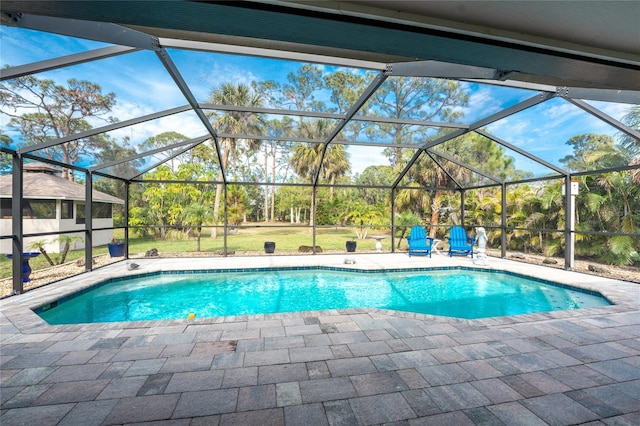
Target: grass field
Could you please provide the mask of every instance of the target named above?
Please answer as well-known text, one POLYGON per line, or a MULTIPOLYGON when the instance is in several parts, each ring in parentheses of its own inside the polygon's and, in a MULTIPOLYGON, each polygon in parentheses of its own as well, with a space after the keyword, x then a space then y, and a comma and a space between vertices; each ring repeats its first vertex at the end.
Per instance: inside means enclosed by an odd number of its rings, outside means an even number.
MULTIPOLYGON (((276 254, 285 252, 293 254, 297 253, 300 246, 313 246, 313 237, 310 227, 292 227, 287 224, 275 225, 254 224, 253 226, 242 227, 227 236, 227 251, 232 252, 250 253, 260 254, 264 253, 264 242, 271 241, 276 243, 276 254)), ((345 245, 346 241, 353 240, 357 242, 357 251, 374 251, 376 242, 372 237, 357 241, 355 229, 350 227, 316 228, 316 244, 325 252, 346 252, 345 245)), ((130 236, 129 241, 129 252, 131 256, 141 255, 154 248, 158 250, 160 254, 197 253, 197 242, 195 237, 184 237, 162 240, 130 236)), ((220 233, 214 240, 210 234, 210 229, 205 229, 201 241, 201 254, 218 255, 224 246, 224 236, 220 233)), ((383 251, 387 252, 391 250, 390 230, 386 229, 370 230, 368 237, 375 235, 383 235, 387 237, 383 242, 383 251)), ((0 278, 11 277, 11 261, 2 255, 0 259, 0 278)), ((30 260, 32 270, 38 270, 50 267, 44 256, 39 256, 30 260)), ((84 257, 84 250, 72 250, 68 254, 65 262, 71 262, 84 257)), ((106 245, 93 248, 92 256, 96 256, 108 253, 106 245)), ((119 240, 124 240, 124 230, 114 230, 114 237, 119 240)), ((60 255, 52 252, 50 256, 55 263, 59 262, 60 255)), ((406 247, 406 242, 402 241, 401 247, 406 247)))

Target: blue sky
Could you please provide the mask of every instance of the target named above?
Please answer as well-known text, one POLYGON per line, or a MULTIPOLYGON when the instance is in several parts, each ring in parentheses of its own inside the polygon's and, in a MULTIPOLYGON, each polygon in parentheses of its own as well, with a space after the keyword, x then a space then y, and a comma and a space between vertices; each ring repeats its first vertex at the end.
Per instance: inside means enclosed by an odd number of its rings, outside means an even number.
MULTIPOLYGON (((104 92, 116 93, 117 103, 111 114, 121 121, 188 103, 153 52, 138 52, 38 74, 37 78, 49 78, 62 85, 70 78, 88 80, 99 84, 104 92)), ((596 133, 616 136, 617 130, 561 99, 553 99, 538 106, 514 115, 487 126, 489 132, 553 164, 560 165, 559 159, 571 153, 566 141, 573 136, 585 133, 596 133)), ((288 73, 295 71, 302 64, 289 61, 169 49, 170 55, 198 100, 204 103, 213 87, 225 81, 249 83, 253 81, 273 80, 284 83, 288 73)), ((25 64, 108 46, 101 43, 10 27, 0 26, 0 66, 25 64)), ((530 91, 471 83, 463 83, 469 93, 469 105, 463 109, 465 123, 470 123, 536 95, 530 91)), ((178 131, 189 137, 196 137, 205 134, 204 128, 193 112, 164 118, 111 133, 115 137, 130 137, 133 145, 164 131, 178 131)), ((387 164, 381 150, 363 147, 349 147, 354 172, 360 172, 369 164, 387 164)), ((590 102, 615 118, 621 119, 628 109, 628 105, 590 102)), ((546 174, 548 169, 520 161, 517 166, 539 174, 546 174)), ((6 133, 7 116, 0 116, 0 124, 6 133)), ((327 73, 339 68, 320 65, 327 73)), ((321 100, 328 101, 326 94, 319 94, 321 100)), ((97 121, 94 126, 105 125, 97 121)))

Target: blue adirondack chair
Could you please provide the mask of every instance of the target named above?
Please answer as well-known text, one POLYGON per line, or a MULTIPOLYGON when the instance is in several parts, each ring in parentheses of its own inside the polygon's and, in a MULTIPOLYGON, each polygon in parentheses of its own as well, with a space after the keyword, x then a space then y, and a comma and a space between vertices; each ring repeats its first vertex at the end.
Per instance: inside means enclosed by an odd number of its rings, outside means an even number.
POLYGON ((414 255, 427 255, 431 258, 432 251, 433 237, 427 237, 425 230, 422 226, 415 226, 411 229, 409 237, 407 237, 409 248, 409 256, 414 255))
POLYGON ((451 228, 450 233, 448 239, 450 247, 449 248, 449 256, 457 255, 461 255, 466 256, 470 254, 473 259, 473 249, 475 242, 475 238, 467 236, 466 232, 463 227, 459 226, 455 226, 451 228))

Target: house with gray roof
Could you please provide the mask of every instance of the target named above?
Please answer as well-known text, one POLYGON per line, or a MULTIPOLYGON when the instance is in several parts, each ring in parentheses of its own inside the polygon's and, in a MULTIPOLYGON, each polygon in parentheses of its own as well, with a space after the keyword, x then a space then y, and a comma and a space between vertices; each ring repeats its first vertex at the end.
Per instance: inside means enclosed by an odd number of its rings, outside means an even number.
MULTIPOLYGON (((81 237, 85 226, 85 185, 57 176, 58 169, 42 163, 24 164, 23 183, 23 231, 25 235, 51 232, 81 237)), ((92 219, 94 228, 113 228, 113 205, 124 204, 124 200, 94 189, 92 193, 93 203, 92 219)), ((0 235, 12 235, 12 175, 0 176, 0 235)), ((48 241, 45 247, 46 252, 57 253, 61 251, 63 245, 55 241, 57 235, 24 237, 25 252, 34 241, 48 241)), ((106 245, 113 237, 113 231, 109 229, 93 231, 93 246, 106 245)), ((12 243, 10 239, 2 239, 0 243, 0 253, 11 253, 12 243)), ((84 241, 76 241, 71 249, 84 249, 84 241)))

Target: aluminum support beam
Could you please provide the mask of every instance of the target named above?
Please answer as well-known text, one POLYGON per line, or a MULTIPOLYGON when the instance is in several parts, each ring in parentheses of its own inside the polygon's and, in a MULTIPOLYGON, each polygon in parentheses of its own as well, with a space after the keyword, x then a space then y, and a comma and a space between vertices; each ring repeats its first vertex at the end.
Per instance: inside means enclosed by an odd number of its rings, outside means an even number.
POLYGON ((83 173, 87 171, 87 169, 82 167, 65 163, 55 160, 50 159, 29 154, 24 154, 21 158, 28 158, 36 161, 43 162, 49 164, 58 166, 62 168, 65 168, 76 171, 83 172, 83 173))
POLYGON ((391 236, 391 252, 395 254, 395 195, 396 191, 394 187, 391 190, 391 231, 392 229, 391 236))
POLYGON ((164 49, 160 49, 156 53, 164 66, 195 112, 211 136, 214 142, 216 148, 216 152, 221 169, 221 173, 225 184, 226 184, 226 175, 222 158, 219 141, 215 130, 199 105, 195 97, 188 86, 166 50, 164 49))
POLYGON ((434 161, 434 162, 447 176, 455 185, 458 189, 461 189, 462 187, 457 181, 446 169, 429 151, 425 151, 426 155, 434 161))
POLYGON ((470 130, 474 130, 495 122, 512 115, 535 106, 548 100, 553 98, 556 94, 546 93, 541 93, 517 104, 475 122, 469 126, 470 130))
POLYGON ((487 85, 498 86, 542 92, 557 93, 557 87, 552 85, 538 83, 510 80, 498 81, 500 80, 472 79, 462 79, 460 80, 487 85))
MULTIPOLYGON (((326 141, 319 139, 310 139, 291 137, 254 135, 235 133, 219 133, 218 138, 253 139, 267 141, 290 142, 299 143, 318 144, 322 144, 326 141)), ((353 141, 341 139, 334 139, 333 143, 354 146, 364 146, 398 148, 404 148, 416 150, 420 150, 420 147, 414 144, 391 144, 387 142, 378 141, 372 141, 368 142, 362 141, 353 141)))
POLYGON ((228 53, 236 55, 240 55, 257 57, 285 59, 291 61, 325 64, 353 68, 366 69, 380 71, 384 71, 388 66, 384 63, 340 57, 335 57, 323 55, 290 51, 279 50, 245 46, 203 42, 199 41, 160 38, 160 45, 165 48, 174 48, 207 52, 228 53))
MULTIPOLYGON (((598 109, 587 103, 581 100, 569 98, 567 98, 568 101, 585 111, 610 125, 622 132, 640 141, 640 132, 624 124, 612 117, 604 113, 598 109)), ((640 104, 640 99, 638 99, 638 103, 640 104)))
POLYGON ((265 114, 301 117, 322 118, 338 120, 344 119, 344 115, 335 113, 325 113, 314 111, 293 110, 273 108, 266 108, 241 105, 229 105, 206 103, 199 103, 199 108, 206 110, 228 111, 241 112, 249 112, 259 114, 265 114))
POLYGON ((574 265, 574 248, 575 236, 574 232, 575 216, 575 197, 572 193, 571 188, 571 175, 566 173, 565 178, 565 228, 564 232, 565 238, 565 261, 564 270, 571 270, 574 265))
POLYGON ((12 160, 12 258, 13 294, 20 294, 23 292, 22 271, 24 244, 23 213, 22 211, 23 201, 23 160, 19 153, 13 155, 12 160))
POLYGON ((129 259, 129 225, 130 191, 130 182, 126 181, 124 186, 125 188, 125 193, 124 202, 125 200, 123 216, 124 224, 124 238, 127 249, 126 252, 126 258, 129 259))
POLYGON ((112 161, 95 166, 89 168, 88 170, 93 172, 96 171, 124 163, 138 159, 151 155, 162 152, 181 147, 187 145, 191 145, 203 142, 211 136, 208 135, 173 144, 157 148, 147 151, 131 155, 121 159, 112 161))
POLYGON ((317 245, 316 238, 317 231, 316 227, 317 217, 317 187, 313 185, 312 190, 312 212, 309 213, 313 215, 313 220, 311 221, 312 231, 312 246, 315 254, 315 246, 317 245))
MULTIPOLYGON (((457 130, 426 144, 421 147, 424 150, 426 150, 467 133, 509 116, 526 109, 530 108, 556 96, 553 94, 547 93, 543 93, 528 99, 520 103, 503 110, 477 121, 469 126, 468 130, 457 130)), ((393 186, 395 187, 397 184, 404 176, 409 169, 415 162, 419 156, 420 152, 418 151, 410 161, 396 181, 393 186)))
POLYGON ((93 243, 93 226, 92 222, 93 200, 92 194, 93 186, 93 177, 91 172, 87 171, 85 175, 86 178, 85 183, 85 228, 84 232, 85 236, 85 270, 88 271, 92 269, 93 255, 92 257, 93 243))
POLYGON ((390 74, 393 76, 420 77, 458 79, 482 79, 501 80, 512 72, 507 72, 501 71, 491 68, 463 65, 430 60, 428 61, 405 62, 390 64, 390 74))
POLYGON ((328 146, 337 136, 344 127, 364 104, 369 99, 388 77, 387 72, 380 72, 351 107, 344 117, 332 131, 326 140, 321 153, 313 181, 314 186, 317 185, 322 167, 323 162, 328 146))
POLYGON ((493 184, 488 184, 469 186, 467 186, 463 189, 468 190, 473 190, 490 188, 494 188, 501 185, 500 183, 495 183, 493 184))
POLYGON ((429 127, 438 129, 442 128, 463 129, 467 129, 468 125, 460 123, 435 122, 396 118, 377 117, 365 116, 355 116, 350 120, 372 123, 378 123, 399 124, 417 126, 429 127))
MULTIPOLYGON (((228 189, 227 185, 223 185, 223 200, 224 204, 223 219, 223 223, 224 229, 223 234, 223 251, 224 257, 228 256, 227 250, 228 246, 228 239, 227 241, 228 233, 228 210, 227 206, 228 196, 228 189)), ((214 223, 213 227, 217 226, 217 223, 214 223)), ((216 232, 217 234, 217 229, 216 232)))
POLYGON ((111 57, 131 52, 138 51, 135 48, 123 46, 111 46, 103 48, 60 57, 56 58, 13 67, 0 69, 0 81, 8 80, 33 74, 88 62, 111 57))
POLYGON ((413 165, 417 160, 421 154, 421 153, 427 151, 423 149, 418 149, 414 154, 413 156, 405 166, 396 179, 392 185, 392 189, 397 187, 404 177, 406 175, 413 165))
POLYGON ((25 14, 19 14, 13 19, 14 24, 18 27, 58 34, 119 45, 134 47, 140 49, 151 50, 156 51, 160 49, 158 38, 150 35, 115 24, 104 22, 98 22, 25 14))
MULTIPOLYGON (((206 103, 200 103, 199 107, 204 110, 234 111, 241 112, 247 112, 267 114, 302 117, 323 118, 337 120, 342 120, 345 116, 344 114, 330 113, 326 113, 315 111, 308 111, 272 108, 265 108, 235 105, 226 105, 206 103)), ((435 122, 395 118, 355 115, 350 119, 353 121, 411 125, 438 128, 460 128, 467 129, 468 125, 459 123, 435 122)))
POLYGON ((507 201, 507 186, 505 182, 501 186, 501 227, 500 225, 501 233, 501 257, 504 258, 506 257, 506 251, 507 237, 506 233, 507 219, 506 213, 507 201))
POLYGON ((425 151, 426 152, 443 158, 459 166, 467 169, 479 175, 489 179, 499 184, 503 183, 502 179, 498 178, 467 164, 456 159, 451 156, 445 154, 440 152, 430 149, 425 151))
POLYGON ((436 139, 421 146, 422 150, 427 150, 433 147, 441 144, 445 142, 456 138, 472 131, 471 127, 467 127, 469 128, 456 130, 446 135, 440 137, 436 139))
POLYGON ((590 100, 620 103, 640 105, 640 91, 601 89, 584 88, 574 87, 560 87, 556 90, 559 96, 574 99, 590 100))
POLYGON ((527 184, 537 182, 542 182, 551 181, 564 178, 564 175, 550 175, 548 176, 540 176, 542 177, 523 179, 515 180, 507 182, 510 185, 527 184))
POLYGON ((485 131, 480 129, 476 129, 475 132, 499 144, 524 156, 529 159, 542 165, 560 174, 565 174, 568 172, 563 169, 556 166, 540 158, 531 154, 526 151, 499 138, 485 131))
POLYGON ((590 171, 578 172, 572 173, 572 177, 582 176, 595 175, 593 174, 615 173, 630 170, 640 169, 640 163, 632 164, 618 167, 601 169, 590 171))
POLYGON ((191 145, 184 148, 174 153, 168 157, 161 161, 155 164, 148 167, 136 174, 127 178, 130 181, 140 176, 157 167, 186 152, 208 139, 211 137, 207 136, 206 135, 205 139, 200 142, 196 142, 191 145))
POLYGON ((37 144, 30 145, 26 147, 18 149, 20 153, 24 154, 39 150, 48 148, 72 141, 90 137, 99 134, 119 129, 133 125, 175 114, 185 112, 191 110, 191 106, 185 105, 132 119, 114 123, 109 125, 74 134, 64 137, 37 144))

